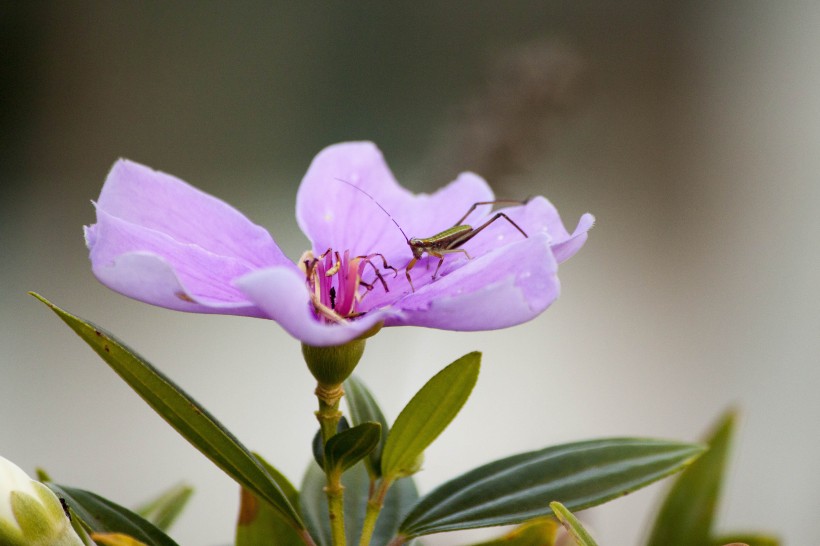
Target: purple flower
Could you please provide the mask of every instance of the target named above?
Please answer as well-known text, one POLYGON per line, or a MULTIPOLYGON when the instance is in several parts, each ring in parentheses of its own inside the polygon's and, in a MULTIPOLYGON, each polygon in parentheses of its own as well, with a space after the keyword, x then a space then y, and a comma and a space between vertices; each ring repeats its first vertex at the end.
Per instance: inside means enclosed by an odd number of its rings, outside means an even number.
MULTIPOLYGON (((275 319, 289 334, 309 345, 324 346, 343 344, 383 322, 385 326, 412 325, 455 330, 486 330, 507 327, 530 320, 546 309, 559 295, 557 264, 571 257, 585 242, 594 217, 585 213, 572 235, 566 231, 555 208, 541 196, 502 211, 529 236, 525 237, 502 217, 462 246, 470 258, 461 252, 446 255, 436 278, 431 277, 440 259, 426 255, 411 270, 413 291, 403 271, 413 255, 397 223, 409 236, 429 237, 449 227, 475 203, 495 199, 485 180, 468 172, 432 195, 414 195, 398 185, 375 144, 363 142, 333 144, 317 155, 297 191, 296 220, 313 245, 297 264, 286 258, 269 234, 229 205, 172 176, 126 160, 115 162, 96 203, 97 223, 86 228, 85 235, 94 274, 106 286, 125 295, 155 305, 188 312, 231 314, 275 319)), ((474 227, 483 224, 492 207, 481 205, 464 222, 474 227)))

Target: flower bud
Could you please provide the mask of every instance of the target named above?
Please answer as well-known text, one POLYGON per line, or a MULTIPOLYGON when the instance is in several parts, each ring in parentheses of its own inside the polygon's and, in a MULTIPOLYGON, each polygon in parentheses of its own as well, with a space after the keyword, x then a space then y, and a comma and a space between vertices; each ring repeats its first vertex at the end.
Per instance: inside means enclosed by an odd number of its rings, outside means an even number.
POLYGON ((0 456, 0 544, 7 546, 83 546, 83 542, 73 529, 58 497, 44 485, 32 479, 22 470, 13 463, 0 456))
POLYGON ((357 339, 342 345, 323 347, 316 347, 302 343, 302 350, 304 358, 312 375, 316 378, 320 386, 326 388, 332 388, 340 386, 352 373, 362 356, 365 345, 365 339, 357 339))

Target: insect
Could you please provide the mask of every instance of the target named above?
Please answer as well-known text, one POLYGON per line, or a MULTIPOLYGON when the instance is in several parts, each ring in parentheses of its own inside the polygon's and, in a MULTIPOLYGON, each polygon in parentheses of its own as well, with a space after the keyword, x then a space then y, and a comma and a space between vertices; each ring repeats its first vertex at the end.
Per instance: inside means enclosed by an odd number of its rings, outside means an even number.
POLYGON ((405 274, 412 291, 415 292, 410 272, 419 260, 423 258, 424 254, 438 258, 438 263, 432 276, 434 281, 444 261, 445 254, 462 253, 471 260, 469 253, 462 246, 495 221, 504 218, 527 239, 527 233, 503 212, 497 212, 477 228, 463 223, 470 214, 479 206, 504 204, 525 205, 530 200, 499 200, 474 203, 462 217, 451 227, 426 238, 408 237, 401 227, 385 208, 372 196, 362 189, 345 180, 337 178, 337 180, 349 185, 369 197, 388 216, 401 232, 405 239, 413 256, 405 267, 405 274))

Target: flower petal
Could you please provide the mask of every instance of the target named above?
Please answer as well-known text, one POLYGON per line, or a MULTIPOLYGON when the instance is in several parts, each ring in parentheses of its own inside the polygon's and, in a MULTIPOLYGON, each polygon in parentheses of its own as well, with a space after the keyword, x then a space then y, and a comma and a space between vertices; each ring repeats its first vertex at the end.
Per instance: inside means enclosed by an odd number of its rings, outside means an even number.
POLYGON ((181 243, 195 244, 204 249, 216 254, 240 259, 255 267, 268 267, 281 264, 288 261, 266 230, 254 224, 238 211, 226 203, 191 186, 178 178, 130 161, 122 159, 115 163, 106 180, 97 203, 97 209, 128 222, 163 233, 181 243))
MULTIPOLYGON (((261 313, 232 284, 233 280, 253 270, 243 259, 214 254, 194 244, 183 244, 163 233, 124 221, 98 209, 97 224, 86 228, 86 238, 94 273, 101 282, 114 290, 139 300, 173 309, 202 312, 221 312, 257 316, 261 313)), ((291 268, 297 268, 288 262, 291 268)))
POLYGON ((398 314, 387 310, 380 310, 370 313, 355 321, 348 321, 338 324, 329 324, 317 320, 310 307, 309 296, 303 274, 290 268, 276 267, 253 272, 237 280, 234 284, 268 316, 280 324, 289 334, 307 344, 314 346, 329 346, 343 344, 363 334, 387 318, 398 314))
POLYGON ((297 219, 301 228, 312 242, 314 252, 322 253, 329 248, 340 250, 350 249, 356 256, 380 251, 389 261, 410 256, 402 231, 408 236, 426 237, 433 235, 453 225, 474 203, 493 199, 492 191, 483 179, 471 173, 464 173, 456 180, 432 195, 414 195, 398 184, 377 147, 370 142, 352 142, 330 146, 316 156, 302 181, 297 197, 297 219), (359 188, 368 195, 354 189, 351 184, 359 188))
MULTIPOLYGON (((387 318, 386 325, 413 325, 464 331, 498 329, 528 321, 544 311, 560 294, 560 285, 557 275, 557 263, 550 248, 550 237, 545 233, 538 233, 528 238, 508 244, 484 255, 468 261, 450 273, 406 296, 394 304, 403 313, 387 318)), ((445 260, 451 259, 466 260, 459 256, 448 256, 445 260)))
MULTIPOLYGON (((571 257, 583 246, 587 239, 588 232, 593 226, 595 222, 594 216, 589 213, 585 213, 581 218, 575 230, 571 236, 569 235, 564 239, 559 239, 553 243, 552 248, 554 254, 560 264, 571 257)), ((562 230, 564 225, 561 225, 562 230)))
POLYGON ((131 252, 118 255, 114 260, 102 266, 94 267, 94 272, 100 282, 117 292, 140 301, 171 309, 188 312, 230 314, 257 317, 265 317, 263 313, 248 301, 216 301, 196 297, 183 286, 170 264, 158 255, 147 252, 131 252))

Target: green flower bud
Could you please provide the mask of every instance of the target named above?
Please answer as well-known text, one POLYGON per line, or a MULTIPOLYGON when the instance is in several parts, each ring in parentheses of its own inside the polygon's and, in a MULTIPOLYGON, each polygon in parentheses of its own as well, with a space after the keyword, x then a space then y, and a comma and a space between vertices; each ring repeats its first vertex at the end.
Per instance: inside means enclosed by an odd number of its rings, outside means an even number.
POLYGON ((27 474, 13 463, 0 456, 0 544, 7 546, 83 546, 83 542, 73 529, 58 497, 44 485, 31 479, 27 474))
POLYGON ((302 353, 310 371, 317 381, 320 387, 327 388, 334 388, 340 386, 352 373, 362 356, 365 345, 365 339, 356 339, 340 346, 318 347, 302 344, 302 353))

